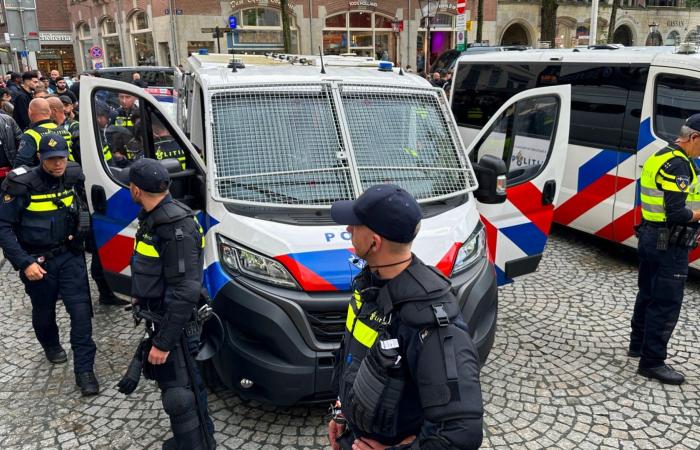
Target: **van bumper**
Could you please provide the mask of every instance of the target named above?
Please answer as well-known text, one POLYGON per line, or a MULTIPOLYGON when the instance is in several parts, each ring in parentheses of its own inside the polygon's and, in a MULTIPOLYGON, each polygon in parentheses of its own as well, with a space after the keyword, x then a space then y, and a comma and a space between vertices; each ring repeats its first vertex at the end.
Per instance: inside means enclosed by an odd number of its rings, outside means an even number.
MULTIPOLYGON (((242 397, 280 405, 329 400, 333 397, 331 379, 334 361, 333 351, 337 348, 343 333, 349 293, 311 293, 281 289, 241 277, 232 279, 219 290, 213 302, 214 308, 222 320, 225 330, 225 343, 213 360, 216 371, 224 385, 239 392, 242 397), (253 386, 246 389, 241 387, 241 379, 252 380, 253 386)), ((453 285, 483 363, 492 347, 496 328, 497 294, 495 270, 485 259, 469 270, 454 277, 453 285)))

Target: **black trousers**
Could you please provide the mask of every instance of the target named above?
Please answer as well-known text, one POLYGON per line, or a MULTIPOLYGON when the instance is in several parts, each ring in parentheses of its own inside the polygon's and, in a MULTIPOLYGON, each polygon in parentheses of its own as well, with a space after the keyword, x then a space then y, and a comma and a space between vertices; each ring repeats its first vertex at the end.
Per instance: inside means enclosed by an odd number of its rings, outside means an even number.
POLYGON ((156 381, 161 391, 161 397, 164 409, 169 416, 174 437, 179 449, 207 449, 206 442, 199 426, 199 419, 196 408, 197 403, 192 395, 196 396, 205 420, 205 427, 213 442, 214 427, 208 412, 207 392, 192 353, 198 348, 198 341, 194 339, 186 340, 187 347, 183 352, 182 343, 172 350, 164 364, 155 366, 146 363, 146 370, 150 371, 149 377, 156 381), (185 358, 189 358, 194 377, 190 377, 185 358), (184 351, 188 352, 187 356, 184 351))
POLYGON ((638 282, 639 290, 631 323, 630 350, 641 350, 640 368, 649 368, 661 366, 667 357, 667 344, 677 323, 681 308, 688 271, 689 248, 669 244, 668 250, 657 250, 658 229, 650 226, 641 226, 639 233, 638 251, 640 264, 638 282))
POLYGON ((74 361, 74 370, 76 374, 93 370, 96 346, 92 338, 92 311, 84 256, 75 254, 69 251, 45 261, 43 268, 47 271, 42 280, 34 281, 28 280, 22 271, 20 277, 31 300, 32 306, 32 323, 37 339, 44 348, 59 345, 59 331, 56 322, 56 305, 59 294, 70 317, 71 328, 70 333, 70 340, 74 361))

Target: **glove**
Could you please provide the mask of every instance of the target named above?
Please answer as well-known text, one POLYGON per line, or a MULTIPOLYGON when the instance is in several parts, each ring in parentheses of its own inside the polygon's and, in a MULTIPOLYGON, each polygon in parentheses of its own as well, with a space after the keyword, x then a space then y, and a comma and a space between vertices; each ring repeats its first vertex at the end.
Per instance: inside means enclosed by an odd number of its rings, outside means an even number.
POLYGON ((117 385, 118 391, 126 395, 133 393, 139 382, 141 375, 143 364, 141 358, 134 357, 130 363, 125 374, 117 385))

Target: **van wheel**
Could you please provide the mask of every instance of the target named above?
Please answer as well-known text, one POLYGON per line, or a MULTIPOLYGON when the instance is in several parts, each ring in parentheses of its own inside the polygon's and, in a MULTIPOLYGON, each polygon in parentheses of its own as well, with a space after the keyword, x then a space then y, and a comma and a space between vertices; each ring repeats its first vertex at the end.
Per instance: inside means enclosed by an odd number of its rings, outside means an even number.
POLYGON ((203 381, 205 385, 210 391, 215 392, 221 391, 227 388, 223 383, 213 363, 212 359, 210 359, 199 363, 198 362, 200 371, 203 381))

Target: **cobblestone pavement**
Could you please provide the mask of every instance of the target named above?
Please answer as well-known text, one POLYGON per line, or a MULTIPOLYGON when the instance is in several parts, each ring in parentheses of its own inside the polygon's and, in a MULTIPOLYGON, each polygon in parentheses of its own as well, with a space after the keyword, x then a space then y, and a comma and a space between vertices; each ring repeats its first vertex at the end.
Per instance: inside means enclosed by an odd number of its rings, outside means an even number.
MULTIPOLYGON (((484 447, 507 448, 700 448, 700 322, 700 276, 688 284, 682 315, 670 345, 671 364, 685 372, 688 381, 682 386, 667 386, 635 376, 636 361, 626 356, 628 325, 635 296, 636 270, 632 254, 565 230, 558 230, 551 240, 538 273, 520 279, 500 291, 499 331, 489 361, 481 373, 486 413, 484 447)), ((161 408, 159 395, 152 383, 143 380, 136 392, 127 398, 114 389, 140 333, 131 326, 130 315, 114 307, 95 306, 94 330, 98 348, 96 371, 104 389, 99 397, 79 398, 70 364, 53 366, 46 362, 31 330, 30 304, 16 275, 7 264, 0 268, 0 288, 5 295, 0 320, 0 449, 127 449, 158 448, 168 433, 168 420, 161 408)), ((217 431, 217 440, 221 448, 322 448, 326 446, 324 406, 280 408, 243 401, 232 393, 211 393, 210 404, 217 431)), ((67 316, 61 307, 59 315, 63 342, 68 345, 67 316)))

